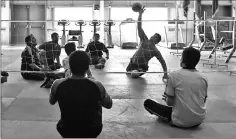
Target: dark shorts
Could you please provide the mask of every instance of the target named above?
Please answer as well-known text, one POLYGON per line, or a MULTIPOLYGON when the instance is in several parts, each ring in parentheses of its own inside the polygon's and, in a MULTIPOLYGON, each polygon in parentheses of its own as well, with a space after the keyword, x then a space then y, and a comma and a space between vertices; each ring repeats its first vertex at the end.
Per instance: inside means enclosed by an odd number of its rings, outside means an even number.
POLYGON ((148 71, 149 66, 146 64, 137 64, 132 62, 132 58, 131 57, 129 65, 127 66, 126 71, 128 71, 137 70, 141 72, 145 72, 148 71))
POLYGON ((89 126, 87 125, 83 126, 80 124, 66 125, 62 123, 59 121, 57 124, 57 130, 63 138, 95 138, 101 133, 103 126, 102 124, 98 126, 89 126))
POLYGON ((91 57, 91 63, 92 65, 103 64, 105 65, 106 61, 103 57, 91 57))
POLYGON ((61 65, 57 63, 52 62, 54 63, 50 65, 49 64, 49 68, 53 71, 54 71, 61 68, 61 65))
POLYGON ((39 81, 43 81, 45 78, 46 77, 44 73, 33 73, 25 72, 21 72, 22 77, 27 80, 34 80, 39 81))

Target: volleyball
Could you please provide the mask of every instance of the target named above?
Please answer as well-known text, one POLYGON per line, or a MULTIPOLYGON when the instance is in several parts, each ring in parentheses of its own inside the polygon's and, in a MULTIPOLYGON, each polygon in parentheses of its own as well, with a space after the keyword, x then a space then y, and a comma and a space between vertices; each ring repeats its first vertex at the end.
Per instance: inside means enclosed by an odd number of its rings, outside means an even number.
POLYGON ((138 70, 133 70, 131 73, 131 77, 133 78, 137 78, 141 75, 140 74, 138 70))
POLYGON ((132 5, 132 9, 134 12, 138 12, 142 10, 142 5, 139 3, 137 2, 132 5))

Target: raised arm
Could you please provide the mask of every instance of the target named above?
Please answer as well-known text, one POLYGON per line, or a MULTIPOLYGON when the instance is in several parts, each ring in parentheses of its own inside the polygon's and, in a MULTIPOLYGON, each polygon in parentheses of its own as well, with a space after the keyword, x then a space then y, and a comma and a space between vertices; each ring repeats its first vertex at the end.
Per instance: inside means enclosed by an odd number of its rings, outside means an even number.
POLYGON ((144 7, 143 8, 139 13, 137 25, 138 27, 138 34, 140 38, 140 40, 145 41, 146 40, 147 42, 148 39, 145 33, 144 34, 144 30, 142 28, 142 15, 145 10, 144 7))
POLYGON ((167 79, 168 77, 167 70, 167 66, 165 61, 162 55, 158 49, 156 49, 155 52, 155 56, 157 59, 161 64, 164 72, 165 72, 163 78, 167 79))

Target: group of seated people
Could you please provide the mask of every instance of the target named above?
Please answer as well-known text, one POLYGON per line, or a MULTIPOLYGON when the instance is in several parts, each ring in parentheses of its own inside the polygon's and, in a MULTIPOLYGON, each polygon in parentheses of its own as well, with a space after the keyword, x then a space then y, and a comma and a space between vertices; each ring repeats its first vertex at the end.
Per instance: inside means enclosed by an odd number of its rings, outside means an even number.
MULTIPOLYGON (((95 138, 100 134, 103 128, 102 115, 102 107, 109 109, 112 109, 113 101, 108 93, 102 83, 94 79, 86 78, 86 74, 89 74, 89 70, 90 58, 85 51, 78 50, 71 53, 68 58, 71 76, 55 80, 51 87, 49 101, 51 105, 58 103, 61 113, 61 117, 56 126, 57 130, 63 138, 95 138)), ((206 108, 205 103, 206 103, 208 83, 206 78, 195 68, 200 58, 200 52, 194 48, 186 48, 183 52, 181 60, 181 69, 169 74, 169 77, 167 82, 165 91, 163 94, 163 100, 167 103, 164 105, 151 99, 144 100, 144 107, 148 112, 157 116, 162 120, 174 127, 183 128, 196 128, 204 121, 206 114, 206 108)))
MULTIPOLYGON (((66 78, 60 78, 54 81, 50 89, 49 103, 53 105, 58 102, 61 113, 61 117, 56 127, 61 136, 65 138, 96 137, 101 133, 103 127, 102 118, 102 107, 109 109, 112 108, 113 101, 102 83, 94 79, 89 68, 90 63, 97 63, 100 59, 92 59, 93 54, 88 55, 89 48, 84 51, 80 50, 76 50, 74 43, 69 43, 65 45, 65 51, 68 56, 61 61, 65 70, 63 77, 68 77, 66 78)), ((177 127, 184 128, 197 127, 202 123, 206 115, 206 106, 205 106, 207 95, 207 90, 208 86, 207 79, 196 70, 196 66, 200 59, 200 52, 194 48, 190 47, 191 48, 185 48, 182 54, 180 63, 181 69, 171 73, 169 73, 165 91, 163 94, 163 99, 167 105, 164 105, 151 99, 144 100, 144 107, 148 112, 157 116, 171 125, 177 127)), ((57 63, 50 63, 50 65, 41 65, 39 57, 39 50, 35 46, 37 45, 35 37, 32 35, 28 35, 25 40, 27 45, 25 49, 22 53, 22 74, 23 78, 28 79, 43 80, 46 75, 42 73, 48 70, 47 68, 54 70, 60 67, 59 58, 57 63), (26 73, 28 70, 35 71, 44 71, 42 72, 35 72, 35 74, 26 73)), ((49 50, 48 54, 54 56, 60 56, 60 51, 61 49, 56 41, 51 42, 53 44, 50 48, 46 48, 41 45, 39 48, 43 49, 45 54, 49 50)), ((108 51, 106 56, 109 57, 108 51)), ((57 34, 55 38, 58 38, 57 34)))
MULTIPOLYGON (((62 61, 62 66, 60 61, 61 47, 58 43, 59 36, 56 32, 51 35, 52 41, 43 44, 36 48, 37 43, 36 38, 32 34, 25 37, 26 46, 21 55, 22 60, 21 65, 21 74, 24 79, 43 81, 47 76, 56 78, 50 86, 50 91, 49 102, 52 106, 58 102, 61 113, 61 117, 56 126, 57 130, 63 138, 96 138, 101 132, 103 127, 102 116, 102 107, 109 109, 112 109, 113 101, 102 83, 94 79, 90 70, 89 65, 93 64, 97 68, 103 68, 106 61, 102 56, 102 51, 106 53, 106 58, 109 59, 109 54, 108 50, 103 43, 99 42, 100 34, 94 34, 94 41, 89 43, 85 51, 77 50, 74 43, 67 43, 64 48, 67 55, 62 61), (65 71, 61 73, 52 75, 47 71, 54 71, 62 67, 63 66, 65 71)), ((164 76, 162 77, 168 80, 165 83, 165 90, 162 96, 167 105, 164 105, 151 99, 144 100, 144 107, 149 113, 157 116, 171 125, 176 127, 183 128, 197 127, 204 121, 206 114, 206 104, 208 84, 207 79, 195 68, 200 59, 200 52, 194 48, 190 47, 184 49, 182 55, 180 62, 180 69, 171 73, 167 74, 167 67, 165 61, 160 52, 154 45, 161 41, 161 36, 157 33, 148 39, 141 26, 143 22, 138 22, 138 31, 141 42, 139 48, 130 60, 130 62, 126 69, 127 72, 131 72, 131 77, 133 72, 146 72, 148 69, 148 62, 152 57, 156 57, 160 62, 164 71, 164 76)), ((1 83, 6 82, 8 74, 4 72, 1 72, 1 83)), ((143 8, 139 13, 138 20, 141 21, 144 10, 143 8)), ((136 77, 142 76, 145 73, 137 73, 136 77)))
MULTIPOLYGON (((102 107, 109 109, 112 108, 113 102, 102 83, 93 78, 90 70, 89 65, 93 64, 97 68, 103 68, 106 61, 102 56, 102 51, 106 53, 106 58, 109 59, 109 54, 108 50, 103 43, 99 42, 100 34, 94 34, 94 41, 89 43, 85 51, 77 50, 74 43, 69 43, 65 45, 65 50, 67 57, 62 60, 62 62, 65 72, 57 77, 50 87, 50 94, 49 101, 52 106, 58 102, 61 113, 61 117, 56 126, 57 130, 63 138, 96 138, 101 132, 103 127, 102 116, 102 107)), ((156 57, 159 62, 161 63, 164 73, 163 79, 166 79, 165 86, 166 86, 162 96, 167 105, 164 105, 151 99, 144 100, 144 107, 149 113, 157 116, 171 125, 176 127, 183 128, 197 127, 204 121, 206 114, 206 104, 208 83, 206 78, 195 68, 200 59, 200 51, 190 47, 184 49, 182 55, 180 62, 181 69, 171 73, 167 74, 167 67, 165 61, 160 52, 155 45, 161 41, 161 37, 160 34, 156 33, 149 39, 147 37, 142 28, 142 22, 138 22, 138 32, 140 39, 140 46, 131 59, 126 69, 127 73, 131 74, 132 77, 138 77, 143 75, 149 68, 148 63, 151 58, 156 57)), ((34 47, 37 45, 35 37, 32 35, 27 36, 25 40, 27 45, 25 49, 22 53, 22 63, 21 67, 23 79, 44 80, 46 71, 51 70, 55 70, 61 67, 59 56, 61 52, 61 48, 58 44, 58 34, 54 33, 52 35, 52 41, 45 43, 38 48, 34 47), (43 60, 46 54, 46 59, 51 58, 51 59, 48 63, 43 60), (43 72, 28 73, 26 71, 41 71, 43 72), (41 55, 42 59, 38 59, 41 55), (57 63, 53 63, 56 59, 57 63)), ((138 21, 141 21, 144 10, 144 7, 139 13, 138 21)))
MULTIPOLYGON (((26 46, 21 55, 22 60, 21 63, 21 74, 24 79, 31 80, 39 80, 39 81, 43 80, 47 77, 46 81, 45 82, 41 87, 45 86, 44 87, 48 88, 52 85, 50 83, 56 79, 54 78, 68 77, 70 73, 70 68, 68 62, 68 58, 71 52, 76 51, 76 48, 75 43, 70 42, 65 45, 65 51, 67 55, 67 57, 62 60, 62 66, 61 64, 60 59, 61 49, 62 47, 58 44, 59 36, 57 33, 52 33, 51 36, 52 41, 46 42, 42 44, 37 47, 37 41, 33 34, 28 35, 25 39, 26 45, 26 46), (49 74, 48 71, 54 71, 59 69, 63 67, 65 71, 66 72, 61 72, 57 74, 49 74)), ((109 52, 108 50, 103 43, 99 42, 100 36, 97 32, 95 35, 94 33, 94 41, 90 42, 85 50, 90 57, 91 60, 90 65, 94 65, 96 69, 101 69, 105 67, 106 59, 102 57, 104 51, 106 54, 106 58, 109 59, 109 52)), ((92 74, 90 70, 89 70, 87 75, 93 79, 92 74)))
MULTIPOLYGON (((65 72, 57 77, 50 87, 49 103, 53 105, 58 102, 61 113, 61 117, 57 124, 56 128, 57 130, 63 138, 96 138, 101 132, 103 127, 102 116, 102 107, 109 109, 112 109, 113 101, 102 83, 93 78, 90 70, 89 65, 93 64, 97 68, 103 68, 106 61, 102 56, 102 51, 106 53, 106 58, 109 59, 109 53, 104 44, 98 41, 100 37, 99 34, 94 34, 94 41, 89 43, 85 51, 77 50, 74 43, 69 43, 65 45, 65 50, 67 57, 62 60, 62 64, 65 70, 65 72)), ((160 52, 155 45, 161 41, 161 37, 160 34, 156 33, 149 39, 147 37, 142 28, 142 22, 138 22, 138 32, 140 39, 140 46, 131 59, 126 69, 127 73, 131 74, 132 77, 138 77, 143 75, 149 68, 148 64, 150 59, 154 57, 161 63, 164 73, 163 79, 166 79, 165 84, 165 91, 163 92, 162 99, 167 103, 164 105, 151 99, 144 100, 144 108, 151 114, 155 115, 172 126, 180 128, 188 128, 197 127, 204 121, 206 114, 206 104, 208 84, 207 79, 195 68, 200 59, 200 51, 192 47, 184 48, 180 62, 180 69, 171 73, 167 74, 167 67, 165 61, 160 52)), ((52 41, 43 44, 36 48, 37 43, 35 38, 32 34, 26 37, 25 41, 27 45, 25 49, 22 53, 22 63, 21 67, 23 79, 44 80, 45 76, 51 76, 44 73, 49 70, 53 71, 61 67, 59 56, 61 52, 61 48, 58 42, 58 34, 54 33, 52 35, 52 41), (26 71, 38 71, 34 73, 29 73, 26 71), (52 58, 48 61, 45 61, 44 55, 47 59, 52 58), (57 63, 53 63, 56 59, 57 63)), ((138 21, 141 21, 144 10, 144 7, 139 13, 138 21)))

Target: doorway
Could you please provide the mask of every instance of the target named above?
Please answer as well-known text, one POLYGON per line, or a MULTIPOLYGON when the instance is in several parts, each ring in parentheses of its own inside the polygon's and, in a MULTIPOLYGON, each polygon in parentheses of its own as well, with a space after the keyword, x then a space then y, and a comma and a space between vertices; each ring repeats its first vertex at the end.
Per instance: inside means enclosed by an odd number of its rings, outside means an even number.
MULTIPOLYGON (((34 34, 37 40, 37 43, 40 44, 44 42, 45 40, 45 22, 12 22, 11 25, 11 44, 15 45, 16 44, 25 44, 25 37, 30 34, 34 34)), ((45 21, 45 6, 43 5, 14 5, 13 4, 11 14, 12 12, 11 18, 12 16, 11 20, 20 21, 36 20, 37 21, 45 21)))

